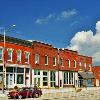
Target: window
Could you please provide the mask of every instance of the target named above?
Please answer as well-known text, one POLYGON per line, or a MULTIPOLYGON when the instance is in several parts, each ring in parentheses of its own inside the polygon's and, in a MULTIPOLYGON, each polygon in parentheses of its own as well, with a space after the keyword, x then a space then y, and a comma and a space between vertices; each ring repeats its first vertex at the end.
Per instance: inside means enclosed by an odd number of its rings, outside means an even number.
POLYGON ((34 75, 40 75, 40 70, 34 70, 34 75))
POLYGON ((53 57, 53 66, 56 66, 56 57, 53 57))
POLYGON ((39 64, 39 55, 37 54, 35 54, 35 64, 39 64))
POLYGON ((23 74, 17 74, 17 84, 23 84, 24 79, 23 76, 24 78, 23 74))
POLYGON ((73 80, 74 76, 73 78, 73 72, 69 72, 69 84, 73 84, 73 80))
POLYGON ((12 61, 12 49, 8 49, 8 61, 12 61))
POLYGON ((63 58, 60 58, 60 65, 63 66, 63 58))
POLYGON ((70 68, 70 60, 68 58, 68 68, 70 68))
POLYGON ((29 52, 25 52, 25 63, 29 63, 29 52))
POLYGON ((55 73, 55 71, 51 71, 50 74, 50 85, 51 87, 55 87, 55 83, 56 81, 55 76, 56 78, 55 73))
POLYGON ((91 64, 89 64, 89 70, 92 71, 91 64))
POLYGON ((80 69, 82 69, 82 63, 80 61, 79 64, 80 69))
POLYGON ((21 62, 21 50, 18 50, 17 53, 17 62, 21 62))
POLYGON ((74 68, 76 68, 76 61, 74 59, 74 68))
POLYGON ((0 60, 3 60, 3 48, 0 48, 0 60))
POLYGON ((48 65, 48 57, 49 56, 45 55, 45 65, 48 65))
POLYGON ((48 86, 48 72, 47 71, 43 71, 43 86, 48 86))
POLYGON ((86 63, 84 63, 84 67, 86 71, 86 63))
POLYGON ((64 84, 68 84, 68 72, 64 72, 64 84))

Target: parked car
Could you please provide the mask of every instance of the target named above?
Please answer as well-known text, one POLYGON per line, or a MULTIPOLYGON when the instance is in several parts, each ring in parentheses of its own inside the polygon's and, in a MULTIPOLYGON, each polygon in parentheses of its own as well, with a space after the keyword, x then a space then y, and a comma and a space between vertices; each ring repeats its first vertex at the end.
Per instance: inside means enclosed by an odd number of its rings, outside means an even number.
POLYGON ((40 88, 33 87, 35 88, 29 87, 22 87, 24 88, 20 88, 17 90, 11 91, 8 93, 8 97, 13 98, 19 98, 20 99, 30 97, 37 98, 42 95, 42 92, 40 88))

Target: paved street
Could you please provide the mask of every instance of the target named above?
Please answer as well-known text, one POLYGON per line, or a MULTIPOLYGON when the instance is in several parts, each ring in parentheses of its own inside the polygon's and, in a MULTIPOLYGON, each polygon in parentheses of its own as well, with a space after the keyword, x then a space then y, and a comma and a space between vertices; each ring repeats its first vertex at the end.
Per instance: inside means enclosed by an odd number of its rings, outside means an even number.
MULTIPOLYGON (((53 90, 53 93, 45 93, 39 98, 33 98, 21 99, 24 100, 90 100, 88 99, 93 100, 100 100, 100 88, 96 89, 86 89, 88 90, 84 89, 80 91, 75 90, 71 91, 63 92, 65 91, 55 92, 55 94, 53 90)), ((5 96, 6 97, 2 97, 4 96, 0 97, 0 100, 11 100, 13 99, 9 99, 5 96)))

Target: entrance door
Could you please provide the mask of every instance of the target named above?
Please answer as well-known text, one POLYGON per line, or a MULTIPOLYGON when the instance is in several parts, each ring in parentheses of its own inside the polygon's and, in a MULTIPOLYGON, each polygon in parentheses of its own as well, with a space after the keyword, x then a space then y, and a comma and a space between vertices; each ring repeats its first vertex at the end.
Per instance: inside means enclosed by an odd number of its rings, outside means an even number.
POLYGON ((12 87, 13 83, 13 74, 7 74, 6 77, 6 83, 7 87, 10 87, 8 88, 12 87))
POLYGON ((40 86, 40 78, 34 78, 34 86, 40 86))

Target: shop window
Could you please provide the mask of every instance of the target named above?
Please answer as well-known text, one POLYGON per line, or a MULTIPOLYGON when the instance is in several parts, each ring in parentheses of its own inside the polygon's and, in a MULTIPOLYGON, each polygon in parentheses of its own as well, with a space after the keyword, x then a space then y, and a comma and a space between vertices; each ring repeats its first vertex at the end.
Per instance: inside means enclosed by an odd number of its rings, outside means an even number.
POLYGON ((17 84, 23 84, 23 74, 17 74, 17 84))
POLYGON ((48 72, 47 71, 43 71, 43 86, 48 86, 48 72))
POLYGON ((51 71, 50 74, 50 83, 51 87, 55 87, 55 83, 56 81, 55 76, 56 78, 55 73, 55 71, 51 71))
POLYGON ((40 75, 40 70, 34 70, 34 75, 40 75))
POLYGON ((0 47, 0 60, 4 59, 3 58, 3 48, 0 47))
POLYGON ((26 73, 29 73, 29 68, 26 68, 26 73))
POLYGON ((68 84, 68 72, 64 72, 64 84, 68 84))
POLYGON ((24 73, 24 68, 17 68, 17 73, 24 73))
POLYGON ((7 67, 6 70, 6 72, 13 72, 13 67, 7 67))

